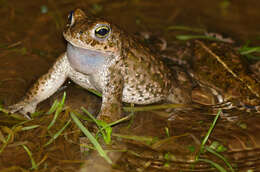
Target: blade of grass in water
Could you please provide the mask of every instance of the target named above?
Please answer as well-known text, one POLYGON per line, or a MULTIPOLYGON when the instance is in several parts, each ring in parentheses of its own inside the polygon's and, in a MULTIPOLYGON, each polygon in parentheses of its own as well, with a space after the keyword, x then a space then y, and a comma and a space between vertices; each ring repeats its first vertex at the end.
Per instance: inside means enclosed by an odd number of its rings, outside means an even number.
POLYGON ((175 108, 179 108, 190 107, 192 106, 189 106, 181 104, 163 104, 161 105, 153 105, 149 106, 137 107, 123 107, 123 110, 127 112, 131 112, 146 111, 150 111, 162 109, 175 108))
POLYGON ((260 52, 260 47, 243 47, 239 49, 241 55, 251 54, 252 53, 256 52, 260 52))
POLYGON ((178 35, 177 34, 176 39, 180 40, 185 41, 192 39, 204 39, 217 41, 221 41, 221 40, 211 36, 201 35, 178 35))
POLYGON ((83 107, 82 108, 83 112, 84 112, 95 122, 99 129, 99 130, 96 134, 96 139, 98 136, 99 132, 101 133, 104 140, 106 144, 110 144, 111 143, 111 139, 112 127, 108 124, 103 121, 98 120, 89 112, 83 107))
POLYGON ((205 146, 205 149, 209 152, 213 154, 223 160, 229 168, 230 168, 231 172, 234 172, 234 170, 231 165, 225 158, 226 157, 224 157, 220 154, 207 146, 205 146))
POLYGON ((66 128, 69 124, 70 124, 71 120, 72 119, 68 120, 66 124, 55 134, 54 135, 44 146, 45 147, 51 143, 57 138, 61 135, 61 134, 66 128))
POLYGON ((4 135, 0 129, 0 142, 6 143, 6 139, 5 139, 4 135))
POLYGON ((6 139, 4 137, 4 141, 2 145, 1 145, 2 147, 0 149, 0 154, 2 153, 5 148, 9 143, 9 140, 11 143, 14 139, 14 137, 15 133, 21 131, 22 127, 23 126, 18 126, 14 125, 11 129, 5 126, 2 126, 1 129, 6 133, 8 133, 8 135, 6 139))
POLYGON ((244 55, 246 58, 254 60, 260 60, 260 56, 255 56, 248 54, 244 55))
POLYGON ((30 130, 36 128, 37 128, 41 125, 34 125, 30 126, 24 127, 23 126, 22 131, 30 130))
POLYGON ((256 46, 252 47, 249 46, 250 41, 248 41, 244 44, 246 45, 244 45, 240 48, 238 50, 240 54, 245 56, 246 58, 255 60, 259 60, 260 58, 259 56, 255 56, 251 54, 254 53, 260 52, 260 46, 256 46))
POLYGON ((204 159, 198 159, 198 161, 205 162, 210 164, 220 171, 221 172, 227 172, 225 169, 218 164, 210 160, 204 159))
POLYGON ((102 156, 109 164, 112 164, 112 160, 108 157, 106 153, 98 142, 95 138, 86 128, 80 121, 72 111, 71 114, 70 112, 71 117, 76 124, 84 134, 88 137, 90 141, 94 146, 99 153, 101 157, 102 156))
POLYGON ((2 145, 0 149, 0 154, 1 154, 7 145, 10 140, 11 140, 12 136, 12 135, 10 132, 7 137, 7 139, 5 139, 5 141, 2 145))
POLYGON ((59 115, 62 110, 65 100, 66 96, 66 92, 64 92, 62 100, 58 105, 58 107, 56 109, 55 114, 51 122, 47 128, 48 130, 53 126, 57 119, 59 115))
POLYGON ((112 135, 116 137, 122 138, 126 139, 139 141, 142 142, 146 142, 150 144, 156 141, 157 139, 158 141, 158 138, 152 137, 141 136, 131 135, 125 135, 113 133, 112 135))
MULTIPOLYGON (((111 127, 122 122, 127 120, 131 118, 134 114, 135 113, 132 113, 129 115, 125 117, 111 123, 107 124, 102 123, 98 120, 95 119, 97 118, 94 118, 92 114, 87 111, 83 106, 82 108, 83 112, 85 112, 96 124, 100 128, 98 132, 97 133, 98 136, 99 132, 101 132, 103 136, 108 137, 111 139, 110 136, 111 138, 112 129, 111 127), (104 129, 106 134, 103 133, 103 131, 104 129)), ((132 108, 131 106, 130 108, 132 108)))
POLYGON ((10 113, 9 112, 9 111, 3 108, 1 104, 0 107, 0 112, 2 112, 6 114, 10 113))
POLYGON ((28 147, 25 145, 21 145, 25 150, 27 153, 31 161, 32 166, 31 169, 36 169, 36 171, 38 167, 35 162, 32 156, 32 154, 28 147))
POLYGON ((201 28, 194 28, 186 26, 180 26, 176 25, 174 26, 170 26, 166 29, 169 30, 179 30, 190 31, 199 33, 203 33, 207 31, 206 30, 201 28))
POLYGON ((127 127, 129 129, 133 123, 134 119, 135 112, 133 111, 134 105, 132 102, 130 108, 131 108, 130 111, 130 115, 129 113, 130 119, 129 123, 127 127))
POLYGON ((198 159, 200 155, 203 151, 206 143, 212 131, 215 126, 218 119, 222 111, 221 109, 220 109, 217 114, 215 118, 214 119, 214 120, 209 129, 203 140, 201 144, 200 150, 197 156, 196 155, 196 160, 198 159))
POLYGON ((57 108, 59 104, 58 100, 55 100, 51 107, 47 113, 47 114, 51 114, 54 113, 57 108))
POLYGON ((95 90, 91 89, 87 89, 88 91, 100 97, 102 97, 102 94, 99 92, 95 90))

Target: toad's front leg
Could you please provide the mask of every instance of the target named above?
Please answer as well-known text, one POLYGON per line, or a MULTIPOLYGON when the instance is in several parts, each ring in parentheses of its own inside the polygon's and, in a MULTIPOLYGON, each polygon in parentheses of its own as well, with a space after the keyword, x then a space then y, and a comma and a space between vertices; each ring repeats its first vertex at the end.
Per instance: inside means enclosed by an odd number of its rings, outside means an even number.
POLYGON ((123 83, 123 78, 118 70, 110 70, 110 71, 106 78, 105 86, 103 90, 102 103, 101 110, 97 118, 108 123, 118 120, 120 118, 122 111, 122 103, 123 83))
POLYGON ((31 113, 35 112, 35 111, 37 104, 46 99, 56 92, 64 82, 66 79, 71 69, 67 58, 66 53, 63 53, 56 61, 50 70, 45 74, 38 79, 35 84, 31 87, 22 100, 15 104, 8 107, 11 113, 17 112, 18 111, 25 115, 28 119, 27 112, 31 113))

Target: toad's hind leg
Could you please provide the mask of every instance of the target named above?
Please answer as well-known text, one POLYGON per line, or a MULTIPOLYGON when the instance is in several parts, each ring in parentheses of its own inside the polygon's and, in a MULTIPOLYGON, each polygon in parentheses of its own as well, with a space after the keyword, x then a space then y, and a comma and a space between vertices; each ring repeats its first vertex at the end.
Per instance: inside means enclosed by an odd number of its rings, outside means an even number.
POLYGON ((172 103, 181 104, 190 104, 191 102, 191 92, 185 92, 182 90, 180 89, 182 88, 174 88, 174 92, 170 93, 167 97, 167 100, 172 103))

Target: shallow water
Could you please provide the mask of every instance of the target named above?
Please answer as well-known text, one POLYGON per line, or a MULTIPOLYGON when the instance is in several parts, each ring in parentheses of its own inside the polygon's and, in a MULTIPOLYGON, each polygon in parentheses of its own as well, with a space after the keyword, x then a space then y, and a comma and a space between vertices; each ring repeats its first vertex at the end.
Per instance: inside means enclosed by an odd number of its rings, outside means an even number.
MULTIPOLYGON (((162 0, 158 2, 154 0, 110 1, 93 0, 89 1, 80 0, 76 2, 71 0, 61 1, 30 1, 0 0, 0 14, 2 18, 0 22, 0 100, 5 105, 11 104, 19 100, 35 80, 48 70, 59 54, 65 50, 65 42, 62 37, 62 31, 68 12, 77 7, 81 7, 96 15, 108 18, 132 33, 147 31, 166 38, 168 42, 175 40, 176 34, 188 34, 183 31, 167 31, 168 26, 183 25, 195 28, 203 28, 210 32, 220 33, 233 39, 241 46, 250 39, 252 45, 259 45, 260 41, 260 15, 259 11, 260 1, 254 0, 245 1, 241 0, 231 1, 226 0, 218 1, 197 0, 196 3, 186 0, 162 0), (47 6, 47 13, 42 12, 47 6)), ((199 110, 180 112, 170 118, 169 114, 163 111, 157 112, 138 112, 131 126, 127 129, 128 123, 117 126, 116 132, 127 135, 134 135, 159 138, 160 142, 148 145, 141 142, 118 138, 114 136, 115 141, 113 149, 126 149, 138 153, 133 155, 129 152, 111 153, 112 160, 118 165, 113 168, 104 162, 93 152, 85 165, 85 169, 99 169, 95 171, 190 171, 196 153, 199 149, 199 144, 212 122, 216 113, 199 110), (169 160, 163 158, 167 152, 175 156, 169 160), (167 127, 169 131, 168 137, 165 131, 167 127)), ((208 146, 216 140, 229 149, 223 154, 236 169, 242 171, 248 169, 260 170, 260 138, 259 133, 260 125, 260 116, 239 111, 233 112, 230 114, 236 118, 231 122, 226 118, 221 118, 209 139, 208 146)), ((78 108, 83 105, 95 114, 99 111, 101 99, 72 84, 66 84, 67 103, 74 108, 78 108)), ((21 157, 16 156, 18 163, 13 164, 7 161, 14 158, 12 153, 13 149, 9 148, 5 153, 0 155, 2 160, 0 164, 0 168, 16 165, 28 169, 31 162, 25 163, 21 157)), ((193 171, 216 171, 207 163, 197 163, 193 171)), ((40 105, 40 109, 48 109, 55 98, 60 97, 62 91, 40 105)), ((228 169, 223 162, 211 154, 203 154, 203 158, 214 160, 228 169)), ((75 151, 75 155, 71 152, 76 160, 80 153, 75 151)), ((74 170, 79 167, 71 165, 74 170)), ((74 144, 71 149, 76 149, 74 144)), ((61 160, 63 154, 59 154, 61 160)))

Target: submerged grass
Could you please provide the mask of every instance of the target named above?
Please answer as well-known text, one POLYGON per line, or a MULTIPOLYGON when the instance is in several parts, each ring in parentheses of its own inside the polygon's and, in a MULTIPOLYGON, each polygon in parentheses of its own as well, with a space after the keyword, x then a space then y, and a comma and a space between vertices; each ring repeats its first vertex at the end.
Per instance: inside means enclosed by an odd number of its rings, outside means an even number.
POLYGON ((206 31, 206 29, 200 28, 196 28, 187 26, 177 25, 173 25, 175 26, 170 26, 166 28, 167 31, 172 30, 177 30, 188 31, 200 33, 205 33, 206 31))
MULTIPOLYGON (((55 126, 56 133, 52 135, 51 139, 46 142, 42 147, 51 146, 58 137, 62 136, 62 134, 68 127, 71 123, 72 120, 80 130, 90 141, 93 145, 93 147, 89 146, 89 148, 96 150, 99 154, 102 157, 110 164, 112 164, 112 160, 107 155, 108 150, 104 150, 101 145, 98 141, 98 136, 100 132, 106 144, 110 144, 112 140, 112 136, 117 137, 123 139, 133 140, 139 142, 145 142, 148 146, 152 146, 154 149, 166 141, 170 139, 177 137, 175 136, 170 137, 169 128, 165 127, 165 131, 167 138, 159 141, 157 137, 152 137, 133 135, 129 135, 117 133, 112 133, 112 126, 127 120, 134 116, 134 112, 141 111, 150 111, 154 110, 163 109, 183 107, 183 105, 169 104, 165 104, 161 105, 156 105, 141 107, 124 107, 124 110, 132 113, 130 115, 112 123, 108 124, 102 121, 98 120, 90 113, 84 108, 82 108, 83 112, 87 114, 89 118, 85 117, 81 114, 71 111, 73 110, 67 109, 65 111, 65 116, 70 114, 69 118, 59 130, 55 126), (82 119, 88 122, 93 122, 97 125, 99 130, 95 138, 79 119, 78 117, 84 117, 82 119)), ((221 112, 219 111, 209 129, 205 137, 202 142, 199 153, 196 158, 196 162, 200 161, 203 162, 209 163, 221 172, 226 170, 218 164, 208 159, 204 159, 200 158, 200 154, 205 153, 205 151, 209 152, 224 161, 227 166, 229 167, 230 171, 234 171, 230 163, 221 155, 213 149, 205 145, 212 131, 215 126, 221 112)), ((17 124, 11 129, 6 128, 5 130, 8 134, 6 138, 0 132, 0 139, 3 144, 0 149, 0 154, 4 150, 10 141, 14 139, 14 134, 18 131, 24 131, 33 130, 39 128, 41 125, 37 124, 25 126, 21 126, 29 122, 34 120, 27 120, 21 122, 17 124)), ((47 128, 47 130, 54 129, 54 126, 61 117, 59 116, 63 110, 64 105, 66 97, 66 93, 64 93, 61 101, 55 101, 47 113, 49 115, 54 115, 50 123, 47 128)), ((39 165, 43 163, 48 157, 46 154, 38 164, 36 164, 32 156, 32 152, 23 144, 23 148, 25 149, 31 160, 31 169, 39 169, 39 165)), ((131 150, 127 150, 127 152, 131 152, 131 150)), ((116 149, 111 151, 117 151, 116 149)))
POLYGON ((37 170, 38 168, 38 167, 35 162, 34 157, 33 159, 32 153, 26 145, 22 145, 23 149, 24 148, 28 155, 31 161, 32 166, 31 169, 33 170, 37 170))
POLYGON ((87 138, 89 138, 90 141, 94 146, 99 153, 101 157, 102 156, 109 164, 112 164, 112 160, 108 157, 106 153, 98 142, 95 138, 87 129, 80 121, 77 117, 72 111, 70 114, 72 119, 75 123, 77 125, 87 138))
POLYGON ((71 119, 69 119, 65 125, 56 133, 55 133, 51 139, 45 144, 42 146, 44 147, 48 146, 50 144, 61 135, 61 134, 67 127, 71 122, 71 119))
POLYGON ((104 140, 106 144, 110 144, 111 142, 111 137, 112 129, 111 125, 110 125, 103 121, 99 120, 98 120, 89 112, 84 108, 82 106, 82 110, 94 121, 97 126, 98 126, 99 130, 96 134, 96 138, 98 138, 98 134, 101 133, 104 140))
POLYGON ((214 128, 219 117, 222 112, 221 108, 218 112, 211 125, 203 140, 201 144, 200 149, 195 159, 195 163, 199 161, 208 163, 215 167, 215 168, 221 172, 227 172, 227 170, 218 164, 213 161, 212 161, 208 159, 201 159, 200 156, 203 152, 204 154, 206 150, 207 151, 211 153, 225 162, 225 163, 229 168, 232 172, 234 172, 234 170, 231 165, 226 159, 226 158, 221 155, 209 147, 205 145, 208 140, 208 139, 214 128))
POLYGON ((50 110, 49 111, 49 112, 55 108, 55 113, 54 117, 51 122, 48 126, 47 128, 48 130, 53 126, 57 119, 63 108, 66 97, 66 92, 64 92, 63 97, 61 102, 59 103, 53 102, 57 104, 58 105, 53 104, 50 110))
POLYGON ((249 46, 249 42, 246 43, 246 44, 239 49, 239 53, 249 59, 256 60, 260 60, 260 56, 256 56, 252 54, 256 53, 260 53, 260 46, 255 46, 251 47, 249 46))
POLYGON ((158 139, 157 137, 140 136, 132 135, 126 135, 113 133, 112 135, 116 137, 121 138, 132 140, 138 141, 140 142, 144 142, 148 144, 149 145, 150 145, 156 142, 158 139))

